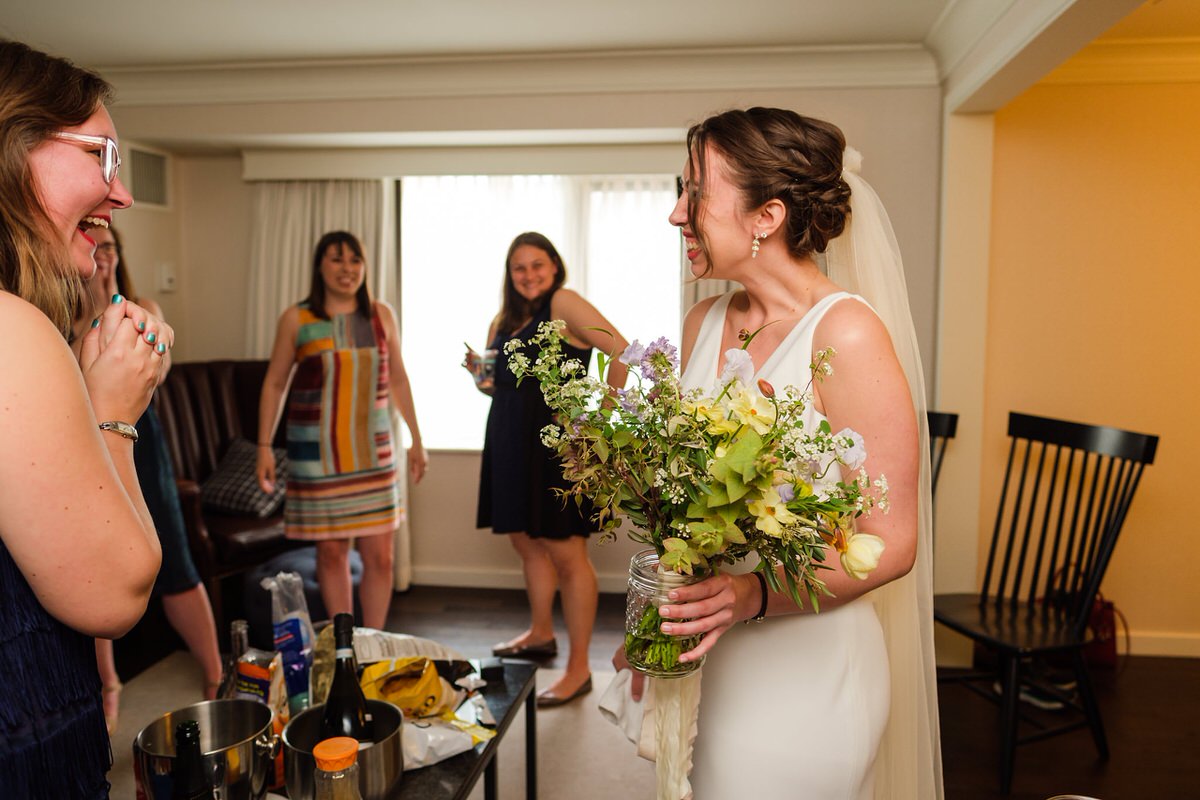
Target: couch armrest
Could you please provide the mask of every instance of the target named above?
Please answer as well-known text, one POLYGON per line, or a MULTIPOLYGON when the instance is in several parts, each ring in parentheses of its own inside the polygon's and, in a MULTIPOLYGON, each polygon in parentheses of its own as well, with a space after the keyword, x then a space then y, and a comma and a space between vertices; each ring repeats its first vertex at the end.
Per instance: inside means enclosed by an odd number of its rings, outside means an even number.
POLYGON ((216 570, 217 556, 216 549, 205 522, 200 487, 196 481, 188 479, 176 479, 177 487, 181 509, 184 519, 193 560, 202 578, 207 580, 216 570))

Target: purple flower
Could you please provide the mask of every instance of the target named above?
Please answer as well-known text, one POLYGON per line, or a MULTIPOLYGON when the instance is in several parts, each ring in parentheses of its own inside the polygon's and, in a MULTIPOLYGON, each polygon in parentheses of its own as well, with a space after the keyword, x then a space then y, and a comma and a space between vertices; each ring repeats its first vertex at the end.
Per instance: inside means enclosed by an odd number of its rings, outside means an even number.
POLYGON ((784 483, 775 487, 782 503, 786 503, 792 501, 795 496, 794 486, 788 483, 784 483))
POLYGON ((646 349, 636 339, 627 346, 627 347, 618 359, 620 362, 629 366, 637 366, 641 364, 646 354, 646 349))
POLYGON ((641 364, 641 371, 643 379, 658 381, 668 376, 678 368, 679 362, 676 348, 664 337, 660 337, 646 346, 641 364))

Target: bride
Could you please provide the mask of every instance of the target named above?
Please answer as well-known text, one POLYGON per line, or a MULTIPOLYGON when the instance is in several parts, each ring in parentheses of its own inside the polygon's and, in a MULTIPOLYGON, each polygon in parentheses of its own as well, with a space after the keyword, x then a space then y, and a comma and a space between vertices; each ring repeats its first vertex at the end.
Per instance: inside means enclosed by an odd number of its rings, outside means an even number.
MULTIPOLYGON (((812 385, 814 400, 807 424, 828 420, 834 431, 849 427, 865 437, 867 474, 886 477, 891 511, 860 518, 859 527, 886 542, 879 566, 861 581, 836 568, 821 573, 833 595, 821 600, 820 614, 796 606, 786 593, 771 593, 749 564, 674 591, 661 611, 663 633, 705 636, 681 661, 708 657, 703 669, 691 783, 697 800, 740 796, 862 800, 873 798, 942 798, 932 639, 928 458, 923 381, 897 247, 886 215, 872 189, 857 176, 857 160, 837 126, 781 109, 754 108, 715 115, 690 129, 682 194, 669 220, 681 229, 694 276, 739 282, 745 289, 702 301, 690 310, 683 325, 684 387, 712 388, 722 371, 726 352, 741 345, 740 333, 762 329, 747 347, 760 377, 776 387, 812 385), (812 381, 814 352, 833 347, 832 375, 812 381)), ((641 676, 634 676, 633 695, 641 697, 641 676)))

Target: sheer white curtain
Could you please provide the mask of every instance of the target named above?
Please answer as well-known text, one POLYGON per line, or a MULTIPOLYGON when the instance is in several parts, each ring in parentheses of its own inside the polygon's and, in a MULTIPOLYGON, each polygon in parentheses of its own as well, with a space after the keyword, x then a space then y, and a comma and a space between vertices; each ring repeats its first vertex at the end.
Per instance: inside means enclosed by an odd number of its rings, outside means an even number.
MULTIPOLYGON (((304 298, 309 292, 314 247, 322 235, 333 230, 348 230, 361 240, 367 260, 368 285, 374 297, 396 305, 398 286, 395 247, 394 181, 387 180, 334 180, 258 182, 253 188, 251 259, 248 277, 247 352, 249 358, 269 358, 278 319, 284 310, 304 298)), ((407 589, 411 581, 411 535, 405 515, 395 538, 395 575, 397 590, 407 589)), ((405 439, 395 414, 395 457, 399 474, 398 486, 402 508, 408 508, 405 439)))
MULTIPOLYGON (((309 292, 313 249, 322 234, 335 230, 346 230, 358 236, 368 257, 368 284, 375 296, 387 299, 387 294, 379 294, 380 275, 394 273, 393 236, 385 236, 393 224, 383 211, 389 207, 385 182, 377 180, 337 180, 333 181, 303 181, 257 182, 253 191, 251 256, 248 285, 247 358, 269 358, 279 315, 289 306, 304 298, 309 292)), ((396 292, 393 278, 384 288, 396 292)))
POLYGON ((440 409, 437 418, 421 425, 425 445, 433 449, 474 450, 481 448, 490 400, 477 392, 461 366, 464 339, 476 350, 484 350, 487 327, 500 308, 506 251, 515 234, 531 230, 545 234, 559 250, 567 267, 567 286, 583 294, 626 338, 646 341, 662 336, 679 340, 679 234, 666 220, 676 197, 672 176, 437 176, 404 178, 401 214, 402 312, 406 330, 421 336, 421 347, 405 355, 409 373, 422 376, 414 386, 416 404, 440 409), (448 221, 460 221, 463 208, 487 210, 471 215, 470 223, 452 227, 448 221))
POLYGON ((422 176, 402 179, 401 224, 401 314, 408 337, 420 336, 420 347, 406 352, 406 365, 414 380, 414 400, 417 408, 438 408, 437 418, 422 422, 425 447, 443 450, 479 450, 482 446, 490 399, 476 391, 469 375, 461 367, 466 342, 479 352, 485 350, 488 325, 499 311, 505 270, 504 257, 513 238, 522 231, 539 231, 554 243, 566 263, 569 287, 582 291, 582 261, 578 244, 577 201, 564 176, 523 175, 515 176, 422 176))
POLYGON ((639 339, 643 344, 664 335, 678 346, 680 324, 679 305, 680 279, 677 267, 680 249, 679 233, 667 220, 675 199, 675 182, 672 176, 607 176, 583 180, 580 191, 584 223, 582 231, 586 268, 582 292, 627 340, 639 339))

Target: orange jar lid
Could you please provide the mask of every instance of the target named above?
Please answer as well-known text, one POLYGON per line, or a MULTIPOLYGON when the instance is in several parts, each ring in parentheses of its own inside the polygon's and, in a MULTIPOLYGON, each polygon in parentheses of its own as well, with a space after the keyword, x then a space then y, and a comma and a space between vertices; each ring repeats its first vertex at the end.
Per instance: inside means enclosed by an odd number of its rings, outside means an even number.
POLYGON ((318 768, 327 772, 342 770, 356 763, 359 741, 350 737, 334 737, 322 741, 314 747, 313 754, 318 768))

